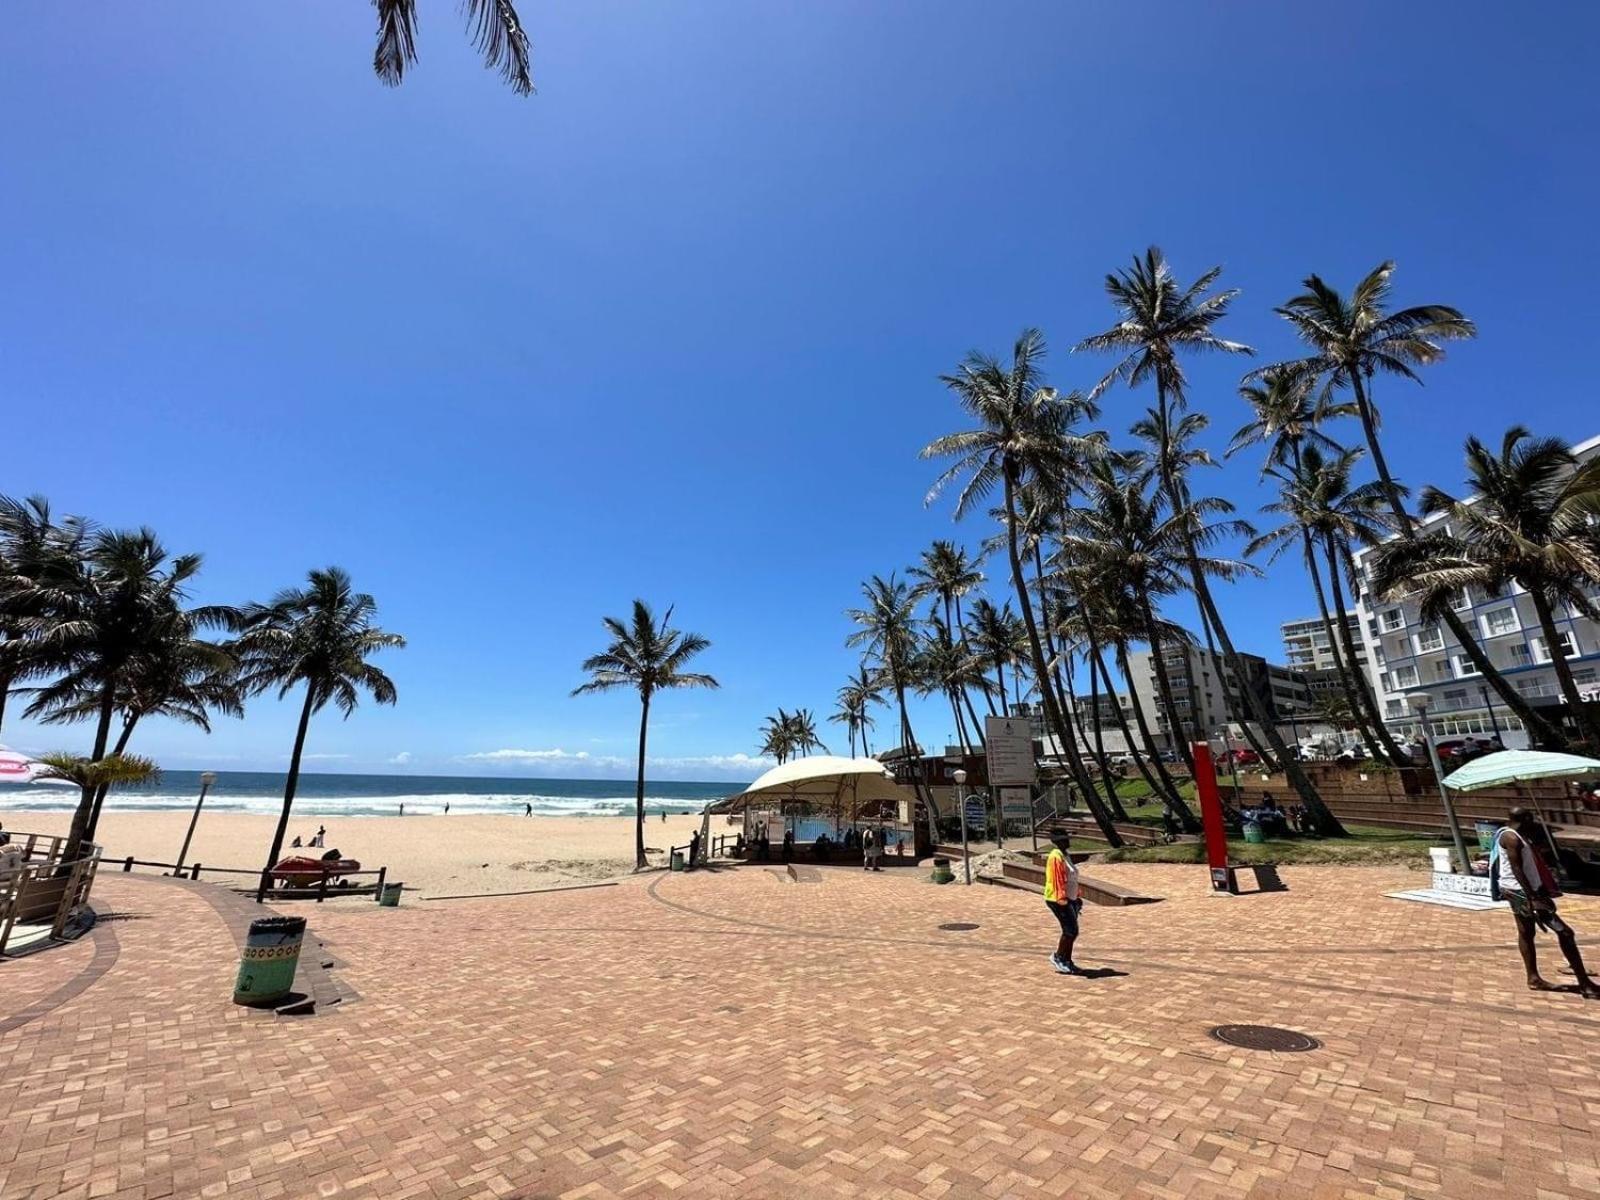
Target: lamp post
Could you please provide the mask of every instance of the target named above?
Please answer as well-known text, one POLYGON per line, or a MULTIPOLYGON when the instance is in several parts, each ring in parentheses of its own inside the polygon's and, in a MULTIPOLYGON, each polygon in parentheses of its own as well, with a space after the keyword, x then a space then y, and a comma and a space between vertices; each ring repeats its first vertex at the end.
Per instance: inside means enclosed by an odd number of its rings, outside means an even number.
POLYGON ((967 817, 964 786, 968 773, 962 768, 957 768, 952 774, 956 786, 958 815, 961 829, 965 880, 966 885, 971 885, 970 856, 968 852, 967 817))
POLYGON ((1436 782, 1443 805, 1460 869, 1463 874, 1471 874, 1470 861, 1453 802, 1444 783, 1444 775, 1435 743, 1428 725, 1428 709, 1431 703, 1431 696, 1425 692, 1418 692, 1407 695, 1407 702, 1418 714, 1421 735, 1428 749, 1431 764, 1436 776, 1436 782))
POLYGON ((200 775, 201 788, 174 870, 174 876, 181 874, 184 863, 203 803, 209 790, 214 784, 217 777, 214 772, 206 771, 200 775))
POLYGON ((1495 738, 1504 747, 1496 716, 1493 701, 1487 686, 1480 685, 1480 693, 1486 705, 1492 731, 1495 738))

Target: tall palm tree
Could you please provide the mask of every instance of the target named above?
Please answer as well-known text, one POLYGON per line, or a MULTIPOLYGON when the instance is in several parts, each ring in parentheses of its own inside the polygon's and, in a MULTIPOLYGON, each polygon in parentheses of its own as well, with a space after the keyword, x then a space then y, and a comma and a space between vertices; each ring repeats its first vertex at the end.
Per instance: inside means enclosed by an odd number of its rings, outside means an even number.
MULTIPOLYGON (((1453 307, 1431 303, 1387 312, 1394 262, 1382 262, 1356 285, 1348 299, 1314 273, 1303 280, 1304 291, 1276 309, 1313 352, 1307 357, 1275 368, 1311 373, 1331 388, 1350 387, 1370 455, 1402 538, 1414 538, 1418 529, 1387 463, 1379 436, 1380 416, 1372 397, 1373 378, 1380 372, 1421 383, 1418 368, 1437 363, 1445 357, 1443 342, 1474 338, 1476 325, 1453 307)), ((1491 661, 1479 641, 1448 604, 1436 614, 1474 664, 1476 670, 1524 724, 1535 740, 1558 745, 1565 741, 1556 727, 1536 712, 1491 661)))
POLYGON ((651 702, 656 692, 684 688, 718 688, 718 681, 710 675, 684 670, 690 661, 710 646, 709 640, 698 634, 679 631, 669 626, 673 610, 670 606, 658 624, 649 605, 643 599, 634 599, 631 623, 609 616, 602 621, 612 640, 604 650, 584 660, 580 668, 591 677, 570 693, 574 696, 626 687, 637 691, 641 704, 636 785, 636 871, 647 868, 644 834, 647 736, 651 702))
MULTIPOLYGON (((497 70, 516 94, 525 95, 533 93, 530 46, 512 0, 465 0, 463 5, 475 47, 482 56, 486 67, 497 70)), ((407 69, 415 63, 416 0, 374 0, 378 18, 378 39, 374 57, 374 70, 382 82, 390 86, 399 85, 407 69)))
MULTIPOLYGON (((923 695, 942 694, 950 705, 958 740, 965 754, 973 753, 975 745, 982 746, 981 737, 970 734, 966 713, 962 703, 970 711, 969 689, 982 687, 986 681, 981 660, 952 635, 940 617, 936 614, 931 617, 916 660, 917 691, 923 695)), ((971 712, 973 727, 977 722, 976 712, 971 712)))
POLYGON ((1300 548, 1312 582, 1338 676, 1356 728, 1373 758, 1401 764, 1409 761, 1388 732, 1367 682, 1352 669, 1358 660, 1345 612, 1341 581, 1352 545, 1380 542, 1387 527, 1381 511, 1384 502, 1381 485, 1375 482, 1352 486, 1353 467, 1365 453, 1360 448, 1342 449, 1326 457, 1316 445, 1295 451, 1292 462, 1265 471, 1280 484, 1279 499, 1262 506, 1264 511, 1289 517, 1285 523, 1258 536, 1245 549, 1251 557, 1266 550, 1270 564, 1295 545, 1300 548), (1331 615, 1318 558, 1324 554, 1333 589, 1337 622, 1331 615))
MULTIPOLYGON (((1018 617, 1012 612, 1008 601, 998 608, 987 597, 979 597, 974 603, 967 619, 967 634, 969 645, 995 672, 995 687, 991 696, 998 699, 998 715, 1009 715, 1005 681, 1006 667, 1017 665, 1027 654, 1026 631, 1018 617)), ((991 711, 995 708, 994 698, 990 698, 991 711)))
POLYGON ((791 717, 795 749, 800 756, 808 756, 812 750, 819 750, 827 754, 829 748, 819 739, 814 712, 800 707, 791 717))
MULTIPOLYGON (((1592 749, 1600 750, 1600 719, 1582 699, 1561 645, 1555 607, 1562 604, 1598 622, 1600 614, 1584 589, 1600 578, 1600 547, 1593 527, 1600 514, 1600 458, 1580 466, 1569 450, 1555 438, 1534 438, 1524 426, 1512 426, 1495 453, 1473 436, 1465 442, 1471 496, 1464 501, 1430 485, 1421 494, 1423 514, 1448 518, 1449 533, 1433 533, 1384 548, 1376 574, 1385 594, 1398 595, 1414 589, 1437 598, 1473 584, 1498 595, 1511 583, 1527 591, 1565 703, 1592 749)), ((1429 605, 1434 612, 1451 608, 1449 602, 1429 605)))
POLYGON ((394 705, 398 696, 391 678, 367 660, 382 649, 405 647, 405 638, 376 626, 377 604, 371 595, 355 591, 349 574, 337 566, 309 571, 306 587, 281 590, 270 602, 249 604, 241 611, 241 635, 228 647, 238 662, 238 684, 244 695, 275 689, 280 700, 300 686, 304 693, 287 775, 282 808, 257 893, 258 899, 265 893, 270 871, 279 858, 297 788, 310 718, 331 702, 347 717, 359 706, 362 691, 380 705, 394 705))
POLYGON ((778 765, 783 765, 795 752, 795 734, 792 715, 780 707, 777 713, 766 718, 760 730, 763 740, 759 748, 760 755, 773 757, 778 765))
POLYGON ((930 505, 951 482, 965 477, 954 506, 957 520, 998 486, 1002 489, 1008 554, 1014 588, 1027 632, 1034 675, 1049 728, 1066 757, 1068 768, 1107 841, 1114 847, 1122 842, 1081 761, 1074 733, 1056 696, 1018 544, 1018 491, 1029 478, 1057 479, 1100 452, 1100 441, 1075 432, 1076 422, 1096 416, 1094 403, 1079 394, 1064 396, 1045 384, 1041 364, 1046 348, 1042 332, 1028 328, 1016 340, 1009 365, 976 350, 962 362, 955 373, 942 378, 978 427, 940 437, 922 449, 922 458, 956 458, 956 462, 938 477, 925 499, 930 505))
POLYGON ((846 638, 846 645, 859 649, 877 662, 879 675, 894 694, 898 711, 900 745, 913 772, 913 786, 923 804, 928 805, 921 766, 921 752, 912 728, 906 700, 907 690, 916 684, 916 664, 920 635, 915 602, 908 585, 891 574, 887 579, 876 575, 862 585, 863 607, 845 613, 858 628, 846 638))
MULTIPOLYGON (((180 623, 192 627, 227 624, 231 610, 199 608, 184 611, 185 587, 201 568, 200 555, 170 556, 151 530, 90 532, 85 523, 61 527, 47 538, 26 573, 7 575, 0 582, 0 608, 10 614, 14 636, 0 647, 0 665, 13 678, 56 678, 50 694, 93 699, 80 714, 92 718, 95 729, 89 763, 105 758, 119 697, 125 695, 150 649, 180 623)), ((69 829, 67 855, 74 858, 92 827, 97 789, 85 786, 69 829)), ((44 712, 46 705, 36 700, 35 716, 44 712)))
MULTIPOLYGON (((1097 393, 1120 379, 1132 388, 1153 381, 1158 404, 1151 414, 1157 477, 1173 513, 1192 511, 1182 469, 1186 455, 1174 438, 1189 429, 1180 416, 1187 403, 1182 356, 1194 353, 1251 354, 1249 346, 1221 338, 1216 331, 1238 290, 1212 291, 1221 269, 1212 267, 1186 288, 1178 283, 1159 248, 1151 247, 1126 270, 1107 276, 1105 287, 1119 318, 1113 327, 1078 344, 1077 350, 1116 353, 1120 359, 1098 385, 1097 393)), ((1197 529, 1185 536, 1191 586, 1204 622, 1219 644, 1224 661, 1240 684, 1247 708, 1302 802, 1318 816, 1327 811, 1298 761, 1289 755, 1272 715, 1255 689, 1241 685, 1247 676, 1213 596, 1197 549, 1197 529)), ((1344 833, 1336 820, 1331 822, 1329 833, 1344 833)))
POLYGON ((850 740, 851 757, 855 757, 856 739, 859 735, 863 755, 870 757, 871 751, 868 742, 868 731, 876 724, 869 710, 873 704, 882 704, 881 684, 863 664, 858 666, 857 671, 837 693, 837 708, 830 721, 846 725, 850 740))
MULTIPOLYGON (((47 555, 59 553, 73 556, 79 553, 90 527, 80 518, 68 517, 59 526, 53 521, 48 499, 37 495, 21 500, 0 496, 0 645, 25 638, 26 628, 19 620, 29 614, 22 611, 22 595, 28 591, 27 583, 37 576, 47 555)), ((0 655, 0 726, 3 722, 7 702, 20 669, 0 655)), ((35 599, 43 604, 45 598, 35 593, 35 599)))

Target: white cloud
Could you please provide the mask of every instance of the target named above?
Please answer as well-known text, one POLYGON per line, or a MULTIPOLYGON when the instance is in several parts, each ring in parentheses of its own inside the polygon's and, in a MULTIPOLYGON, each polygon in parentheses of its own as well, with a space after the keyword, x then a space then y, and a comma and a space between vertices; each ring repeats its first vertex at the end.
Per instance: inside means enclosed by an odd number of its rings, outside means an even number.
POLYGON ((674 768, 692 768, 701 767, 721 771, 764 771, 775 765, 775 760, 767 757, 737 753, 730 755, 715 755, 659 758, 647 757, 647 765, 674 768))
POLYGON ((477 752, 462 756, 465 761, 516 763, 521 762, 561 762, 590 760, 591 756, 585 751, 571 753, 559 748, 534 750, 526 749, 504 748, 491 751, 477 752))
POLYGON ((389 763, 393 765, 409 765, 413 760, 413 754, 409 751, 402 751, 389 759, 389 763))

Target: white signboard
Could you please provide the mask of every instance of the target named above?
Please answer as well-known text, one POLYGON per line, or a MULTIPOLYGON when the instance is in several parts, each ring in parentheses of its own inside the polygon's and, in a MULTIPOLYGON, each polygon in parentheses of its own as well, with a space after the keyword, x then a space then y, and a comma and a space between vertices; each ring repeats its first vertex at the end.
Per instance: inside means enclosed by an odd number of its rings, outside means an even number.
POLYGON ((1001 815, 1003 819, 1009 821, 1031 821, 1033 816, 1030 790, 1026 788, 1010 787, 1003 787, 999 789, 1001 815))
POLYGON ((992 715, 985 718, 985 734, 988 780, 991 786, 1018 785, 1030 785, 1035 781, 1036 773, 1031 727, 1026 719, 992 715))

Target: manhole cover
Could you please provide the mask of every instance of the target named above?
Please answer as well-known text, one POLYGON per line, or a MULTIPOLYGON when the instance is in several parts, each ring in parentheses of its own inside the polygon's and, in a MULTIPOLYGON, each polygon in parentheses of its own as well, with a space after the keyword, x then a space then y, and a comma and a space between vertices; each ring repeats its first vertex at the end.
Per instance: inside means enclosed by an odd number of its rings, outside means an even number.
POLYGON ((945 931, 970 931, 980 927, 977 923, 963 922, 948 922, 938 926, 939 929, 945 931))
POLYGON ((1317 1039, 1298 1031, 1284 1028, 1256 1025, 1219 1025, 1209 1031, 1211 1037, 1228 1045, 1247 1049, 1280 1052, 1304 1052, 1319 1048, 1321 1044, 1317 1039))

